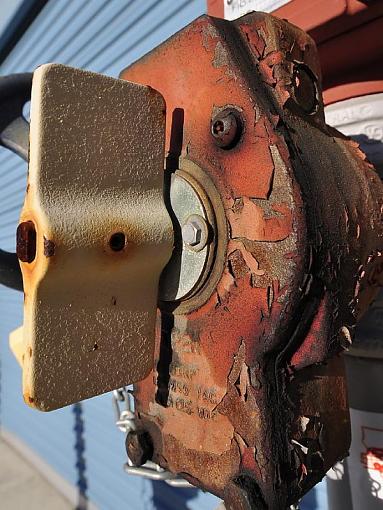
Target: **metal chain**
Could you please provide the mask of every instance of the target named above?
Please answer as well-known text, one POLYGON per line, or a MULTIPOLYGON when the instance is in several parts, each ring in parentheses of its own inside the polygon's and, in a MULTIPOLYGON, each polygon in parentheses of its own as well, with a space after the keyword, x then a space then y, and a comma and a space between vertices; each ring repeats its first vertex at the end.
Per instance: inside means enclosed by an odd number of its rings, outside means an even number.
POLYGON ((132 391, 125 387, 113 390, 112 395, 113 404, 116 418, 116 425, 119 429, 121 431, 127 434, 131 431, 135 431, 136 429, 135 417, 133 409, 132 401, 133 397, 132 395, 132 391), (122 403, 125 403, 124 408, 121 410, 122 403))
MULTIPOLYGON (((125 387, 123 387, 113 391, 112 396, 116 419, 116 425, 122 432, 126 434, 137 429, 136 420, 134 412, 134 402, 133 391, 125 387)), ((188 481, 162 468, 157 464, 151 461, 146 462, 143 466, 134 466, 128 456, 128 460, 124 467, 124 471, 129 474, 143 477, 152 480, 161 480, 174 487, 183 488, 192 488, 193 486, 188 481)))
MULTIPOLYGON (((125 387, 123 387, 113 391, 112 396, 116 419, 116 425, 123 433, 128 434, 129 432, 137 430, 136 420, 134 412, 134 402, 133 391, 125 387), (124 408, 121 408, 124 403, 124 408)), ((134 466, 128 456, 128 460, 124 467, 124 471, 129 474, 138 476, 155 481, 164 481, 171 486, 179 488, 193 488, 194 486, 184 479, 162 468, 157 464, 151 461, 147 461, 143 466, 134 466)), ((289 510, 299 510, 298 504, 289 506, 289 510)), ((225 507, 220 506, 217 510, 225 507)))
MULTIPOLYGON (((125 387, 123 387, 113 391, 112 396, 116 419, 116 425, 123 433, 128 434, 129 432, 137 430, 136 420, 134 412, 134 402, 133 391, 125 387)), ((151 461, 147 461, 143 466, 134 466, 128 456, 128 460, 124 467, 124 471, 129 474, 139 476, 151 480, 164 481, 171 486, 179 488, 193 488, 194 486, 184 479, 162 468, 157 464, 151 461)), ((289 510, 299 510, 298 505, 292 505, 289 510)), ((216 510, 225 509, 223 502, 216 510)))

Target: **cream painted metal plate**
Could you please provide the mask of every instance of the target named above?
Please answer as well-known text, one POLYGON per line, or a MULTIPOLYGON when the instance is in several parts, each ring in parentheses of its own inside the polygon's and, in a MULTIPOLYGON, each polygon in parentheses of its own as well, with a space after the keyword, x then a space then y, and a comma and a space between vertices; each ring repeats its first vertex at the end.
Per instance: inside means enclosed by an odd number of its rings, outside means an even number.
POLYGON ((23 339, 16 349, 22 362, 24 398, 29 405, 44 410, 51 410, 138 381, 147 375, 153 365, 154 333, 159 275, 170 257, 173 244, 172 224, 163 201, 163 174, 165 123, 165 107, 162 95, 147 87, 60 65, 49 64, 36 69, 32 87, 29 176, 27 194, 18 229, 18 253, 22 268, 25 296, 23 339))

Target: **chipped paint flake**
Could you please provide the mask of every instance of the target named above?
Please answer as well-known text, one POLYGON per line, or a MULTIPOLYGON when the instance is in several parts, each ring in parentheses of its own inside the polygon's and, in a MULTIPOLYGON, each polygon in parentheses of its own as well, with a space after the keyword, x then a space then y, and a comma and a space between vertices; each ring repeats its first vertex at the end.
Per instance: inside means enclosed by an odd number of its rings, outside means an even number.
POLYGON ((243 238, 254 241, 266 241, 270 242, 281 241, 287 238, 290 234, 292 230, 292 213, 290 208, 284 204, 274 204, 271 208, 269 213, 270 217, 266 217, 263 208, 256 204, 249 197, 243 197, 243 208, 238 214, 232 211, 228 211, 228 215, 232 233, 232 237, 236 239, 243 238))

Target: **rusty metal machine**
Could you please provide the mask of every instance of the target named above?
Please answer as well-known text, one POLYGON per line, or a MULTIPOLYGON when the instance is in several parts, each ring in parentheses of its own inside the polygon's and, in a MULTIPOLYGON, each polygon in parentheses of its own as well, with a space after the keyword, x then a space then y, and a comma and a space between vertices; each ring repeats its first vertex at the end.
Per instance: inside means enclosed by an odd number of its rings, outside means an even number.
POLYGON ((17 252, 22 271, 25 296, 25 317, 22 333, 12 335, 12 347, 23 368, 23 387, 26 403, 46 411, 133 383, 134 413, 128 416, 133 424, 126 439, 130 473, 168 473, 223 498, 227 509, 283 510, 296 503, 336 462, 347 455, 350 440, 349 418, 342 353, 352 342, 354 327, 382 285, 383 249, 383 186, 378 176, 357 145, 324 123, 321 78, 315 45, 305 32, 269 14, 253 13, 232 22, 203 16, 121 73, 121 81, 51 63, 34 72, 32 87, 28 190, 17 234, 17 252))

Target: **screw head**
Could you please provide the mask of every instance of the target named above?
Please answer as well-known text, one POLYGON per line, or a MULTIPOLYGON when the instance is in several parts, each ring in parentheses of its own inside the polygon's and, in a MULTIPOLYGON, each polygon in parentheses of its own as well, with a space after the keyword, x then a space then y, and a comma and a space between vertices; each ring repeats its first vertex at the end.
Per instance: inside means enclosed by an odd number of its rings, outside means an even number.
POLYGON ((293 93, 296 102, 305 113, 310 114, 316 113, 318 106, 318 91, 315 77, 308 67, 302 64, 296 64, 293 73, 293 93))
POLYGON ((183 241, 187 244, 191 246, 195 246, 196 245, 200 242, 201 238, 201 230, 198 224, 194 220, 194 222, 190 221, 185 224, 182 228, 182 233, 183 241))
POLYGON ((235 112, 231 109, 225 109, 218 113, 211 121, 211 134, 218 146, 225 149, 231 149, 237 144, 240 138, 242 130, 242 124, 239 116, 239 112, 235 112))
POLYGON ((182 238, 184 243, 190 248, 194 251, 201 251, 206 245, 208 241, 208 227, 206 222, 202 216, 196 215, 191 215, 182 227, 182 238))
POLYGON ((140 466, 146 463, 147 461, 152 459, 153 453, 153 446, 151 438, 147 431, 139 430, 137 431, 130 431, 126 438, 126 448, 127 454, 131 462, 136 466, 140 466))

